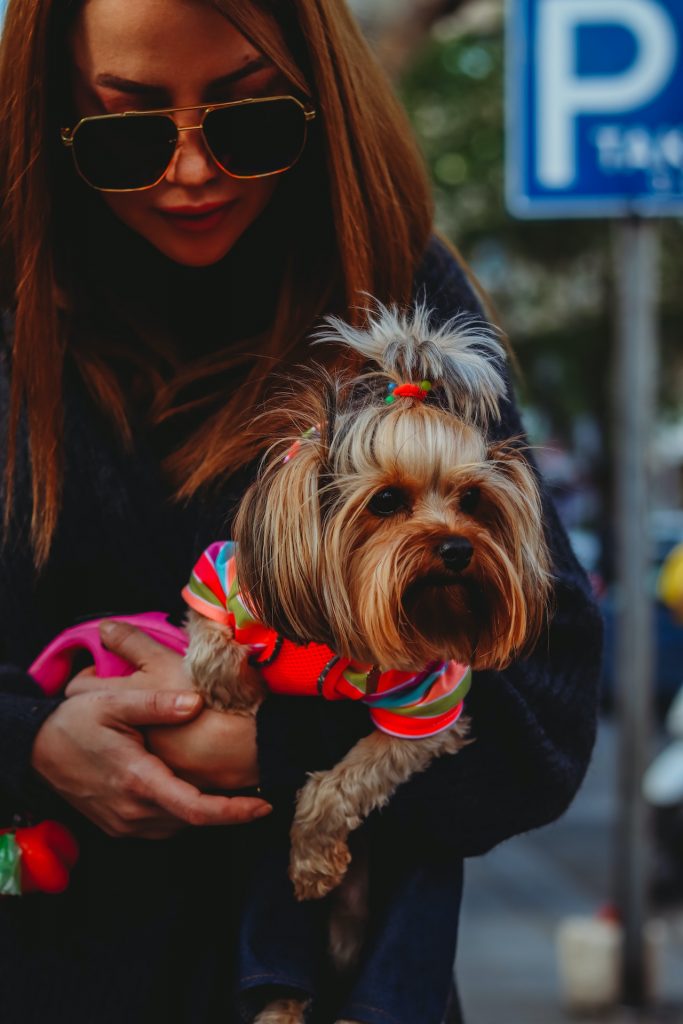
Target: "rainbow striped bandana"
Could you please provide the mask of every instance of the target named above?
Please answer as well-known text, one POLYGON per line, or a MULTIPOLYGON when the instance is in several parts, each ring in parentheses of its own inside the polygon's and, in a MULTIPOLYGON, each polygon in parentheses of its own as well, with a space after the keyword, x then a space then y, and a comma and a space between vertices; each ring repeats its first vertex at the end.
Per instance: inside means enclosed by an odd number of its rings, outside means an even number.
POLYGON ((464 699, 471 686, 471 669, 454 661, 434 662, 418 672, 388 670, 361 664, 337 655, 325 645, 312 643, 305 645, 296 644, 256 620, 246 605, 237 580, 233 542, 215 542, 201 555, 182 594, 187 604, 199 613, 233 629, 236 641, 251 647, 251 663, 258 668, 272 692, 298 696, 321 696, 329 700, 347 699, 361 700, 368 706, 373 724, 387 734, 404 738, 421 738, 434 735, 453 725, 462 713, 464 699))

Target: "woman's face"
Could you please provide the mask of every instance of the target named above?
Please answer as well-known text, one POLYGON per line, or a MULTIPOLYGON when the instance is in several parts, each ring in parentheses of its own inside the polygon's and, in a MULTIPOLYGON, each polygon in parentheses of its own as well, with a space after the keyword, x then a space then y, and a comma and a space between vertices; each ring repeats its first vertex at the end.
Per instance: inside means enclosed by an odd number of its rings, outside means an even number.
MULTIPOLYGON (((228 101, 254 96, 286 94, 291 91, 283 75, 227 19, 206 3, 186 0, 84 0, 70 38, 73 67, 73 91, 77 117, 118 112, 181 107, 228 101)), ((226 254, 267 205, 277 185, 278 176, 247 180, 232 179, 218 167, 205 145, 200 130, 180 132, 177 148, 164 179, 151 189, 129 193, 101 193, 102 199, 119 219, 171 259, 188 267, 214 264, 226 254)), ((198 124, 197 109, 173 115, 178 127, 198 124)))

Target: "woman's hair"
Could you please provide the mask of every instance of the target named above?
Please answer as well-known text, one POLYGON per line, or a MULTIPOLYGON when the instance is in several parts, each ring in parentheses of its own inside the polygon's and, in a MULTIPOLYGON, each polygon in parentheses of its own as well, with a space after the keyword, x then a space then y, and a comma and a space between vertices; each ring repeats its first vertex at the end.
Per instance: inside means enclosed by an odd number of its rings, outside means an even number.
MULTIPOLYGON (((284 270, 271 330, 259 338, 259 359, 247 360, 248 348, 225 350, 222 368, 238 364, 247 384, 225 398, 220 407, 166 461, 178 498, 188 498, 204 485, 251 461, 263 440, 248 428, 276 371, 305 358, 306 335, 322 313, 337 312, 357 323, 366 292, 385 302, 408 302, 414 274, 432 228, 432 205, 427 177, 406 118, 343 0, 208 0, 283 71, 296 95, 310 95, 319 115, 299 165, 284 178, 291 217, 285 241, 284 270)), ((130 440, 129 411, 112 355, 123 334, 107 338, 106 320, 98 337, 79 329, 89 298, 83 283, 94 273, 78 240, 85 202, 95 202, 64 157, 58 131, 71 109, 66 35, 79 0, 9 0, 0 49, 0 304, 14 312, 11 395, 8 424, 5 523, 9 523, 15 490, 19 422, 26 417, 32 480, 32 536, 37 565, 45 562, 58 518, 63 470, 63 369, 67 350, 102 409, 111 416, 122 439, 130 440)), ((156 417, 169 416, 181 384, 209 372, 198 364, 157 389, 156 417)))

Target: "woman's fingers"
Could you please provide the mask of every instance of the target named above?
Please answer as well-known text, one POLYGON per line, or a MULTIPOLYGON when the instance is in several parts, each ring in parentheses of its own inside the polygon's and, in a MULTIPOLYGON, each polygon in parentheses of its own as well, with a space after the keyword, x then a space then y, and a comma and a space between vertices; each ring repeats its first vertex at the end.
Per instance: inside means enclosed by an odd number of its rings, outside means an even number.
POLYGON ((267 815, 273 809, 264 801, 256 798, 215 796, 201 793, 196 787, 178 778, 158 759, 150 755, 138 767, 141 798, 163 808, 174 817, 190 825, 198 826, 240 824, 267 815))
POLYGON ((174 679, 168 671, 159 676, 139 670, 128 676, 118 677, 100 677, 96 675, 94 666, 75 675, 65 689, 65 696, 70 697, 76 695, 112 689, 126 692, 159 691, 166 689, 178 692, 184 690, 190 691, 191 682, 184 676, 174 679))
POLYGON ((96 674, 95 665, 89 665, 72 678, 65 688, 64 693, 68 697, 98 689, 102 689, 104 681, 99 678, 96 674))
POLYGON ((112 838, 160 839, 172 837, 185 827, 185 823, 162 811, 156 806, 142 802, 131 801, 115 810, 111 809, 108 814, 102 814, 101 821, 95 822, 112 838))
POLYGON ((177 690, 192 690, 192 681, 181 655, 158 643, 141 630, 129 624, 111 620, 103 620, 99 627, 102 641, 107 648, 119 655, 131 665, 131 675, 120 677, 98 677, 94 666, 89 666, 74 676, 65 689, 66 697, 112 688, 142 691, 177 690))
POLYGON ((259 780, 258 753, 256 737, 256 725, 254 717, 206 709, 180 727, 167 726, 146 728, 146 746, 178 775, 204 792, 223 792, 242 789, 257 785, 259 780))
POLYGON ((162 656, 168 656, 179 659, 180 655, 171 651, 164 645, 157 642, 144 632, 131 624, 109 619, 101 622, 99 628, 101 640, 107 648, 139 668, 143 668, 150 660, 162 656))
POLYGON ((102 702, 103 717, 115 728, 120 725, 137 727, 151 725, 175 725, 189 720, 200 711, 203 705, 202 697, 195 691, 165 690, 128 690, 112 688, 101 692, 99 697, 102 702))

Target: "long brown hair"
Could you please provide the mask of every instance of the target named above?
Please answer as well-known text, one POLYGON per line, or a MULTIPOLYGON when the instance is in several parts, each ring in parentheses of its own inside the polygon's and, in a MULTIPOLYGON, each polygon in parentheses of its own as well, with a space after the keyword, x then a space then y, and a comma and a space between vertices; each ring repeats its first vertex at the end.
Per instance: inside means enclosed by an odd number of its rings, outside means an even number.
MULTIPOLYGON (((208 0, 283 71, 297 93, 310 95, 319 113, 316 143, 308 146, 287 187, 299 192, 296 223, 286 240, 286 258, 272 326, 259 340, 259 359, 248 362, 239 346, 223 353, 223 368, 241 362, 249 386, 225 396, 220 408, 166 460, 178 498, 188 498, 204 485, 254 458, 260 437, 234 425, 251 423, 275 370, 305 359, 305 336, 322 312, 339 312, 356 322, 363 291, 389 303, 408 301, 415 269, 433 226, 429 185, 408 122, 343 0, 208 0)), ((63 414, 62 375, 68 351, 99 405, 111 416, 123 441, 131 439, 127 402, 113 366, 111 340, 103 337, 77 344, 79 309, 87 300, 79 284, 85 258, 70 231, 84 205, 84 187, 65 163, 59 142, 60 120, 70 108, 66 34, 79 0, 9 0, 0 49, 0 304, 14 312, 11 395, 8 425, 5 524, 12 514, 20 417, 25 413, 28 431, 33 503, 31 531, 37 565, 45 563, 58 519, 63 471, 63 414)), ((216 360, 211 365, 179 366, 175 377, 157 390, 156 417, 169 416, 181 382, 216 370, 216 360)))

